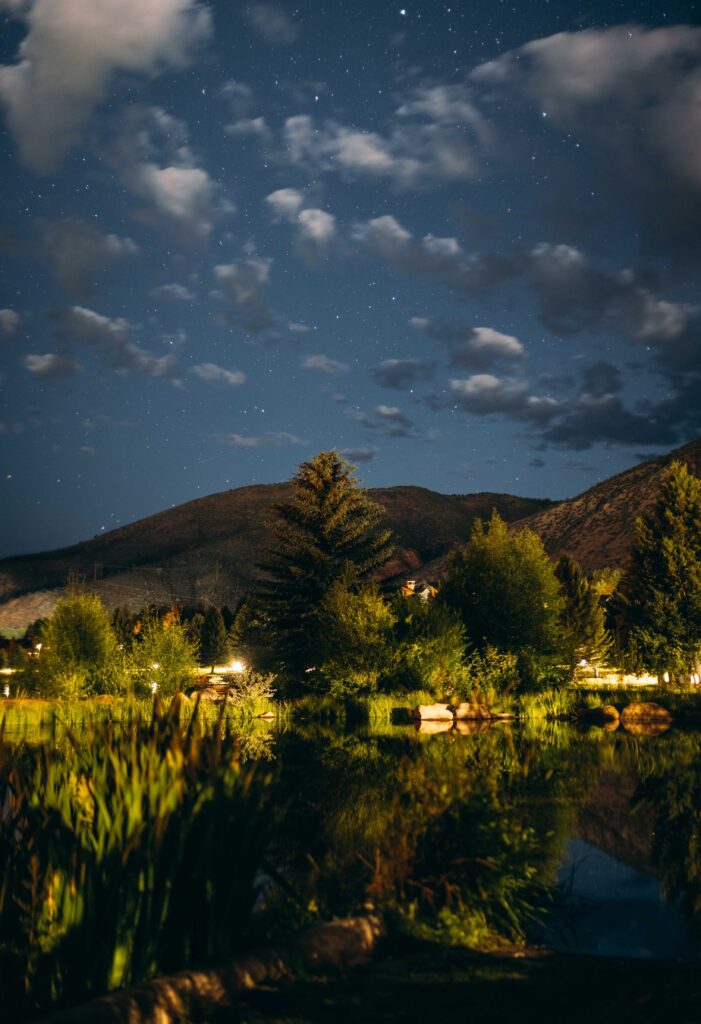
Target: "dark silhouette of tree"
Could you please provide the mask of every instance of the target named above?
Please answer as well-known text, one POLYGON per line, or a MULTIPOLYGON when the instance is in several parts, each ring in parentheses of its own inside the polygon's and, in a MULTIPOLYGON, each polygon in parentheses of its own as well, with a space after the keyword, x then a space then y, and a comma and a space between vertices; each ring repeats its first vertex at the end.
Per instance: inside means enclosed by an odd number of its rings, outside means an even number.
POLYGON ((230 652, 230 642, 223 616, 218 608, 213 606, 206 611, 201 629, 200 661, 204 665, 212 665, 212 673, 216 664, 226 662, 230 652))
POLYGON ((334 451, 325 451, 300 466, 293 480, 293 494, 289 500, 276 506, 273 526, 274 542, 259 568, 262 577, 256 594, 244 613, 244 623, 255 636, 255 646, 266 646, 281 669, 292 675, 301 676, 308 668, 316 666, 319 658, 324 602, 332 587, 340 581, 352 592, 377 568, 387 561, 392 551, 390 532, 379 525, 385 512, 360 487, 354 475, 355 468, 334 451))
POLYGON ((582 572, 577 562, 565 555, 561 557, 554 570, 564 598, 564 605, 561 617, 561 648, 572 676, 578 663, 583 659, 595 666, 604 661, 610 648, 610 642, 605 625, 604 611, 600 604, 598 592, 589 582, 582 572))
POLYGON ((667 672, 671 682, 688 682, 689 674, 700 672, 701 652, 701 480, 688 472, 685 465, 673 461, 663 478, 659 500, 651 513, 638 519, 630 565, 622 580, 616 606, 619 619, 620 637, 627 666, 635 670, 644 669, 663 677, 667 672))

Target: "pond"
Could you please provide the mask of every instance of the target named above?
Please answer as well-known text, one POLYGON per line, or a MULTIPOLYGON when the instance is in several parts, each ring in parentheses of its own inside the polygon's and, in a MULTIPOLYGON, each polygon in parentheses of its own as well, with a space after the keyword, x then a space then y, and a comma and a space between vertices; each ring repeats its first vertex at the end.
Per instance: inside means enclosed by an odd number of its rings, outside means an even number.
MULTIPOLYGON (((701 913, 701 733, 673 729, 656 736, 535 720, 426 735, 409 725, 351 728, 343 723, 298 722, 282 729, 251 722, 224 755, 216 744, 182 754, 180 732, 162 727, 150 761, 148 731, 120 745, 125 723, 83 740, 78 730, 68 739, 57 729, 23 749, 50 751, 66 769, 66 807, 78 792, 78 812, 64 810, 59 839, 46 840, 48 815, 42 816, 31 841, 47 851, 47 878, 71 869, 66 823, 77 833, 83 874, 93 872, 99 807, 89 799, 101 778, 111 795, 129 792, 139 771, 154 792, 151 805, 167 824, 151 829, 124 796, 124 835, 140 816, 138 839, 120 848, 103 826, 105 854, 91 883, 104 934, 110 913, 115 915, 114 949, 106 948, 103 975, 87 988, 83 971, 78 988, 66 988, 66 956, 83 956, 78 938, 89 901, 84 900, 65 928, 57 918, 34 920, 31 934, 44 928, 40 959, 16 951, 23 924, 4 911, 0 925, 14 928, 11 945, 0 932, 0 968, 22 961, 21 970, 36 980, 50 968, 64 985, 56 1001, 69 1001, 163 970, 228 954, 241 945, 270 940, 311 923, 372 908, 382 910, 392 930, 427 942, 498 951, 508 944, 538 943, 577 953, 692 961, 700 959, 701 913), (161 911, 145 919, 142 903, 145 880, 154 874, 154 864, 168 866, 161 911), (202 780, 199 762, 230 772, 222 789, 202 780), (154 945, 147 930, 165 925, 172 940, 168 946, 154 945), (134 764, 119 780, 113 774, 127 751, 134 764), (170 770, 159 795, 153 779, 170 770), (131 874, 141 873, 130 904, 131 874), (174 924, 171 895, 180 894, 174 924), (178 926, 186 937, 175 944, 178 926)), ((27 798, 26 820, 38 812, 42 758, 32 761, 34 795, 27 798)), ((16 737, 4 746, 4 769, 20 751, 16 737)), ((35 1006, 55 1000, 53 981, 35 1006)), ((46 793, 61 789, 54 777, 46 793)), ((49 903, 61 902, 52 888, 49 903)))

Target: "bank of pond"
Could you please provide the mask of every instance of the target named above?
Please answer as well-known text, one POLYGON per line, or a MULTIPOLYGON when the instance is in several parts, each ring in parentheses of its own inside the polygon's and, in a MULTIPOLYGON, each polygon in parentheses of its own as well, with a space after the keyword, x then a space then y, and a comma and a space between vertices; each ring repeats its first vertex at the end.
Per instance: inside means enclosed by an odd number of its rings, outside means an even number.
POLYGON ((536 945, 572 952, 697 963, 701 952, 701 847, 697 841, 701 808, 701 733, 694 728, 695 694, 657 694, 668 715, 620 715, 626 705, 652 703, 648 694, 576 693, 569 709, 554 695, 478 716, 433 720, 446 728, 431 730, 410 712, 429 703, 416 694, 345 704, 317 699, 276 706, 273 718, 221 702, 4 701, 0 708, 0 1003, 17 1022, 182 968, 218 963, 332 918, 371 913, 381 916, 391 942, 420 945, 424 964, 444 961, 448 949, 500 955, 536 945))

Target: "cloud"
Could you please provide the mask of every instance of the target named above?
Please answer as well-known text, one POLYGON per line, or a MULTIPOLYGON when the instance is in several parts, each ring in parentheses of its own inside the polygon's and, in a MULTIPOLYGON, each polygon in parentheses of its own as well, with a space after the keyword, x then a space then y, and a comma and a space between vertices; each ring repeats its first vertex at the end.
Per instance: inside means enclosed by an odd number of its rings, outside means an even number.
POLYGON ((272 133, 266 122, 264 117, 260 116, 253 118, 243 118, 224 126, 224 133, 229 136, 234 137, 250 137, 257 138, 263 141, 267 140, 272 137, 272 133))
POLYGON ((383 361, 371 371, 374 378, 379 385, 386 388, 401 390, 409 388, 414 384, 427 378, 434 370, 436 364, 414 359, 388 359, 383 361))
POLYGON ((60 287, 79 297, 84 297, 95 291, 106 271, 117 261, 138 253, 138 247, 132 239, 114 234, 104 234, 89 223, 75 218, 68 218, 61 220, 43 224, 43 244, 44 254, 60 287))
POLYGON ((393 406, 389 406, 381 404, 376 407, 375 412, 380 418, 380 422, 387 428, 390 436, 403 437, 407 437, 412 436, 413 430, 413 424, 410 418, 405 415, 400 408, 393 406))
POLYGON ((302 360, 302 368, 319 372, 331 376, 339 376, 347 373, 349 368, 347 364, 334 360, 323 354, 309 355, 302 360))
POLYGON ((392 215, 384 215, 355 225, 352 234, 353 239, 381 258, 391 266, 403 272, 440 282, 450 289, 461 294, 481 295, 514 274, 515 268, 513 258, 500 256, 465 254, 456 238, 449 237, 437 237, 429 233, 418 241, 392 215))
POLYGON ((244 118, 251 112, 254 101, 254 96, 252 88, 247 84, 232 79, 223 83, 220 90, 220 95, 226 99, 234 115, 238 118, 244 118))
POLYGON ((299 28, 282 7, 275 4, 267 3, 256 3, 248 6, 244 13, 244 18, 255 32, 268 43, 273 46, 290 46, 298 39, 299 28))
POLYGON ((491 374, 477 374, 465 379, 454 379, 450 381, 450 396, 443 401, 443 405, 456 405, 468 412, 478 415, 502 414, 523 421, 537 423, 547 422, 558 412, 558 402, 548 397, 541 397, 530 394, 527 382, 521 379, 511 378, 501 378, 491 374))
POLYGON ((47 353, 43 354, 30 354, 25 357, 24 364, 26 369, 33 375, 37 377, 49 379, 72 376, 79 372, 81 368, 76 362, 64 355, 56 353, 47 353))
POLYGON ((268 432, 262 435, 243 435, 236 433, 230 433, 218 436, 219 441, 229 447, 255 449, 263 447, 278 447, 285 444, 294 445, 301 445, 306 443, 297 436, 287 432, 268 432))
POLYGON ((469 82, 480 94, 481 102, 498 107, 505 105, 528 108, 560 135, 564 130, 587 140, 609 186, 615 187, 624 202, 633 201, 649 230, 662 237, 697 241, 701 215, 698 211, 701 186, 701 27, 689 25, 651 28, 633 24, 560 33, 530 42, 474 69, 469 82))
POLYGON ((276 220, 284 220, 297 226, 297 239, 301 246, 310 254, 310 248, 317 251, 331 243, 336 238, 336 218, 331 214, 318 208, 305 208, 306 200, 303 194, 294 188, 285 188, 277 190, 265 197, 265 201, 271 209, 276 220))
MULTIPOLYGON (((318 125, 311 116, 302 114, 287 118, 283 133, 286 159, 294 164, 307 165, 321 171, 336 173, 350 180, 366 178, 387 179, 402 189, 415 189, 438 183, 472 180, 478 175, 480 164, 477 156, 480 146, 470 125, 441 123, 410 123, 394 124, 387 135, 328 121, 318 125)), ((402 108, 405 114, 423 112, 423 107, 406 105, 402 108)))
POLYGON ((192 301, 195 297, 194 291, 178 283, 167 283, 153 289, 151 293, 155 298, 163 298, 181 301, 192 301))
POLYGON ((323 246, 332 241, 336 233, 336 222, 334 216, 320 209, 304 209, 298 214, 299 234, 300 240, 318 246, 323 246))
POLYGON ((217 384, 223 384, 229 386, 237 386, 245 382, 246 376, 244 372, 239 370, 228 370, 213 363, 208 362, 193 366, 191 372, 206 382, 217 384))
POLYGON ((120 373, 146 377, 170 379, 176 384, 179 379, 177 363, 173 355, 157 356, 131 340, 130 335, 132 328, 128 321, 122 318, 110 318, 87 308, 75 305, 61 314, 58 321, 59 333, 66 343, 86 345, 94 348, 105 363, 120 373))
POLYGON ((211 35, 210 8, 194 0, 101 0, 86 7, 84 0, 34 0, 34 4, 14 12, 26 22, 27 32, 20 45, 18 62, 0 67, 0 97, 22 161, 36 173, 47 174, 54 170, 65 153, 78 141, 84 125, 99 102, 108 94, 116 73, 154 76, 166 70, 188 66, 195 50, 211 35))
POLYGON ((14 310, 10 308, 2 308, 0 311, 0 332, 7 334, 14 334, 18 327, 20 322, 20 315, 14 310))
POLYGON ((274 213, 278 218, 294 222, 305 201, 303 194, 294 188, 285 188, 274 191, 265 197, 265 202, 270 206, 274 213))
POLYGON ((347 448, 341 450, 339 454, 352 463, 370 463, 379 453, 377 448, 347 448))
POLYGON ((218 197, 222 187, 212 180, 207 171, 197 167, 183 166, 170 166, 162 167, 152 164, 143 164, 134 169, 132 183, 134 190, 145 199, 151 200, 160 212, 182 226, 192 228, 197 236, 205 237, 211 232, 218 197))
POLYGON ((252 334, 260 334, 276 327, 277 319, 268 304, 266 293, 270 278, 270 270, 273 260, 256 257, 250 257, 233 263, 216 265, 214 269, 215 276, 223 292, 231 304, 229 316, 232 322, 252 334))
POLYGON ((424 317, 412 317, 409 323, 414 327, 422 330, 430 337, 439 340, 447 345, 450 351, 450 359, 453 366, 468 369, 487 368, 499 360, 516 361, 522 359, 525 353, 524 347, 518 339, 489 327, 477 327, 469 328, 424 317))

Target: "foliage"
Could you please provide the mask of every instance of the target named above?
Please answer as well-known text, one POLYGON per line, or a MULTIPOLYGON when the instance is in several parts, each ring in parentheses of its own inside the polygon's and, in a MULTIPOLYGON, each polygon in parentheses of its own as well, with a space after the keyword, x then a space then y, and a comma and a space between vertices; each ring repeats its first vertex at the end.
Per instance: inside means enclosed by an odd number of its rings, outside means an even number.
POLYGON ((117 641, 125 650, 130 650, 132 646, 135 633, 135 629, 139 620, 137 615, 132 612, 126 607, 119 607, 114 610, 111 620, 111 625, 117 641))
POLYGON ((392 680, 395 685, 408 690, 423 689, 429 691, 433 698, 442 697, 450 699, 458 693, 464 692, 468 686, 469 672, 465 662, 466 630, 453 610, 435 601, 423 602, 417 598, 397 598, 395 605, 398 618, 395 634, 397 650, 397 662, 392 680))
POLYGON ((520 681, 517 664, 517 655, 500 652, 488 645, 483 651, 472 650, 467 659, 469 678, 469 692, 482 702, 492 707, 499 701, 503 708, 503 697, 508 698, 520 681))
POLYGON ((177 612, 171 611, 161 619, 152 614, 144 619, 132 652, 132 660, 135 694, 144 695, 152 691, 155 683, 158 694, 167 697, 192 685, 198 666, 197 646, 190 636, 188 628, 181 623, 177 612))
POLYGON ((293 481, 293 495, 289 501, 276 506, 276 520, 273 525, 274 543, 260 567, 263 576, 247 619, 256 645, 272 649, 281 668, 301 680, 306 669, 318 663, 324 601, 335 583, 343 579, 351 591, 375 569, 386 561, 391 551, 389 532, 378 527, 384 511, 358 487, 353 468, 334 451, 328 451, 301 465, 293 481))
POLYGON ((26 674, 29 686, 43 695, 69 698, 82 697, 97 693, 114 693, 123 691, 127 684, 124 662, 118 652, 116 640, 105 609, 98 596, 73 589, 56 606, 52 615, 41 629, 41 655, 32 662, 31 671, 26 674))
POLYGON ((251 670, 226 678, 230 686, 227 696, 227 702, 243 710, 248 714, 252 716, 264 713, 271 710, 275 695, 274 676, 270 674, 261 674, 251 670))
POLYGON ((480 520, 476 521, 468 544, 457 550, 452 559, 439 599, 458 613, 466 629, 469 640, 481 651, 490 645, 499 651, 515 653, 531 650, 540 656, 554 654, 558 647, 563 601, 552 565, 539 538, 528 529, 511 534, 506 524, 495 512, 486 528, 480 520))
POLYGON ((115 987, 139 981, 157 971, 170 971, 229 954, 239 943, 255 900, 255 882, 266 842, 267 780, 256 768, 243 769, 237 759, 235 739, 222 738, 220 728, 203 735, 194 718, 186 730, 179 725, 175 703, 164 713, 156 706, 151 720, 136 717, 117 731, 112 726, 96 726, 61 749, 24 745, 11 749, 0 739, 0 863, 0 1002, 13 1019, 58 1003, 73 1003, 115 987))
POLYGON ((349 696, 372 692, 376 690, 381 677, 390 673, 395 659, 392 631, 396 618, 375 587, 366 584, 356 591, 350 590, 344 580, 339 580, 330 587, 320 610, 319 672, 330 695, 349 696))
POLYGON ((214 665, 224 663, 228 658, 230 651, 230 643, 223 617, 219 609, 215 607, 211 607, 206 611, 200 633, 201 639, 200 660, 203 665, 211 665, 214 672, 214 665))
POLYGON ((661 676, 667 671, 672 679, 687 680, 690 672, 699 672, 701 660, 701 480, 690 474, 684 465, 674 461, 663 477, 659 499, 651 513, 638 519, 630 566, 621 583, 617 609, 619 614, 620 636, 628 668, 648 670, 661 676))
POLYGON ((572 677, 578 663, 583 659, 595 665, 606 660, 611 644, 605 627, 604 612, 599 602, 597 590, 589 583, 576 562, 568 556, 562 556, 558 562, 555 571, 564 599, 564 605, 561 617, 561 649, 572 677))

